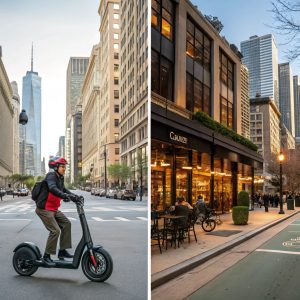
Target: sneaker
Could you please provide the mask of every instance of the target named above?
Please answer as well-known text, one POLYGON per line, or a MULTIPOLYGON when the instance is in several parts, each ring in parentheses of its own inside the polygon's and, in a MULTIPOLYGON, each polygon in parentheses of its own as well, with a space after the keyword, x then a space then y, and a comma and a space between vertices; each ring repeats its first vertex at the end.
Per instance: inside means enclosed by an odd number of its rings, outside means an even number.
POLYGON ((42 261, 48 265, 49 266, 54 267, 55 265, 54 261, 52 260, 50 254, 45 253, 42 259, 42 261))
POLYGON ((58 258, 60 259, 69 258, 73 258, 73 254, 72 256, 67 250, 59 250, 58 254, 58 258))

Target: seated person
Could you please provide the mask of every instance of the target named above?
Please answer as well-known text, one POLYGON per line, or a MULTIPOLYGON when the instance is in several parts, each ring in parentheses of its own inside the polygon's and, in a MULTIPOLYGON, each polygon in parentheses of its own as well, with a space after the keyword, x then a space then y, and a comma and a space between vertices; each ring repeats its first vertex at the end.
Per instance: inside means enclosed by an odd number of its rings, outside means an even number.
POLYGON ((176 202, 175 205, 176 206, 182 205, 187 207, 191 210, 193 209, 191 205, 186 201, 185 201, 184 197, 178 197, 176 202))
POLYGON ((209 208, 204 200, 202 195, 199 195, 197 200, 195 204, 195 207, 198 213, 201 214, 208 215, 211 211, 211 209, 209 208))

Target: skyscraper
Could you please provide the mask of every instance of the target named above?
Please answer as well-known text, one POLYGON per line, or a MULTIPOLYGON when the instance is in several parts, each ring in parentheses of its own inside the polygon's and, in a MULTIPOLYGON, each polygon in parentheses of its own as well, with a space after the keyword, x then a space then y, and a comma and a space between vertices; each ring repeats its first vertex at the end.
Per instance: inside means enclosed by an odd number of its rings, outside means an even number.
POLYGON ((65 136, 60 136, 59 139, 59 149, 57 153, 58 156, 60 156, 64 157, 65 155, 65 136))
POLYGON ((283 63, 278 65, 279 77, 279 105, 281 116, 281 120, 289 131, 291 132, 292 136, 295 136, 295 127, 294 104, 294 97, 293 82, 293 78, 291 68, 289 63, 283 63))
POLYGON ((294 106, 295 124, 295 133, 296 143, 300 144, 300 79, 298 75, 294 76, 293 75, 293 80, 294 98, 294 106))
POLYGON ((38 76, 38 73, 33 71, 33 51, 32 49, 31 62, 31 70, 26 72, 26 76, 23 77, 22 104, 22 108, 26 110, 28 117, 28 122, 24 131, 25 147, 25 165, 23 169, 25 174, 37 176, 41 174, 41 77, 38 76))
POLYGON ((258 94, 262 97, 271 97, 279 107, 278 75, 278 53, 276 43, 273 34, 268 34, 260 37, 256 36, 258 35, 253 36, 248 40, 241 42, 241 51, 243 56, 242 63, 246 65, 249 71, 250 98, 255 98, 258 94))
MULTIPOLYGON (((78 151, 73 148, 71 152, 71 146, 76 147, 78 146, 71 140, 74 135, 72 134, 71 121, 72 117, 76 112, 76 108, 77 102, 80 96, 81 90, 83 84, 84 78, 88 64, 89 57, 71 57, 68 64, 67 73, 67 80, 66 84, 67 88, 66 93, 66 125, 65 156, 69 163, 66 169, 66 177, 70 179, 71 175, 71 167, 74 157, 71 156, 71 153, 78 151)), ((75 173, 72 171, 73 175, 75 173)))

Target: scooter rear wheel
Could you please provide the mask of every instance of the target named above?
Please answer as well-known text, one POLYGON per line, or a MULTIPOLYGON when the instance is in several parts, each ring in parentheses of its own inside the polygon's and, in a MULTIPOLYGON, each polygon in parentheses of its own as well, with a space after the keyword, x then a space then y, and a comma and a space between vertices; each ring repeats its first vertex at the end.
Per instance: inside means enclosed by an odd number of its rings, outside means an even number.
POLYGON ((107 251, 102 248, 98 248, 100 249, 93 250, 97 262, 97 266, 95 269, 95 267, 91 260, 89 251, 86 251, 83 256, 82 261, 81 263, 83 272, 88 279, 92 281, 99 282, 103 282, 108 279, 111 275, 113 270, 113 263, 112 259, 110 255, 107 251))
POLYGON ((30 276, 36 272, 38 268, 38 266, 33 266, 32 261, 37 259, 37 258, 34 252, 30 248, 26 247, 21 247, 14 253, 13 260, 13 266, 15 270, 19 275, 26 276, 30 276))

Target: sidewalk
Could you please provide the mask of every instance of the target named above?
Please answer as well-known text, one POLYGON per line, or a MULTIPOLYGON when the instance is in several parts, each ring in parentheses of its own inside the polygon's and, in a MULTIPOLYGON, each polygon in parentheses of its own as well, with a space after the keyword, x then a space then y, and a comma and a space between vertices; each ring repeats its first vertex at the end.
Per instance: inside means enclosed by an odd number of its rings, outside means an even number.
POLYGON ((0 197, 0 203, 13 200, 18 199, 27 198, 23 196, 22 197, 14 196, 14 197, 13 199, 13 195, 6 195, 2 197, 2 202, 0 197))
POLYGON ((173 249, 168 244, 168 250, 162 247, 162 254, 160 254, 158 246, 152 246, 151 249, 152 254, 151 259, 152 275, 151 277, 152 289, 159 286, 199 265, 212 258, 230 249, 267 229, 300 212, 300 208, 295 206, 295 210, 286 210, 286 205, 284 205, 285 214, 278 214, 279 208, 270 208, 268 213, 264 212, 264 207, 260 208, 255 207, 255 211, 250 211, 248 225, 242 226, 234 225, 232 220, 231 213, 221 215, 222 224, 217 226, 213 232, 207 233, 202 230, 201 225, 196 224, 195 228, 198 242, 195 242, 194 238, 191 234, 191 244, 186 241, 180 245, 180 248, 173 249), (224 236, 230 234, 232 235, 226 236, 224 236))

